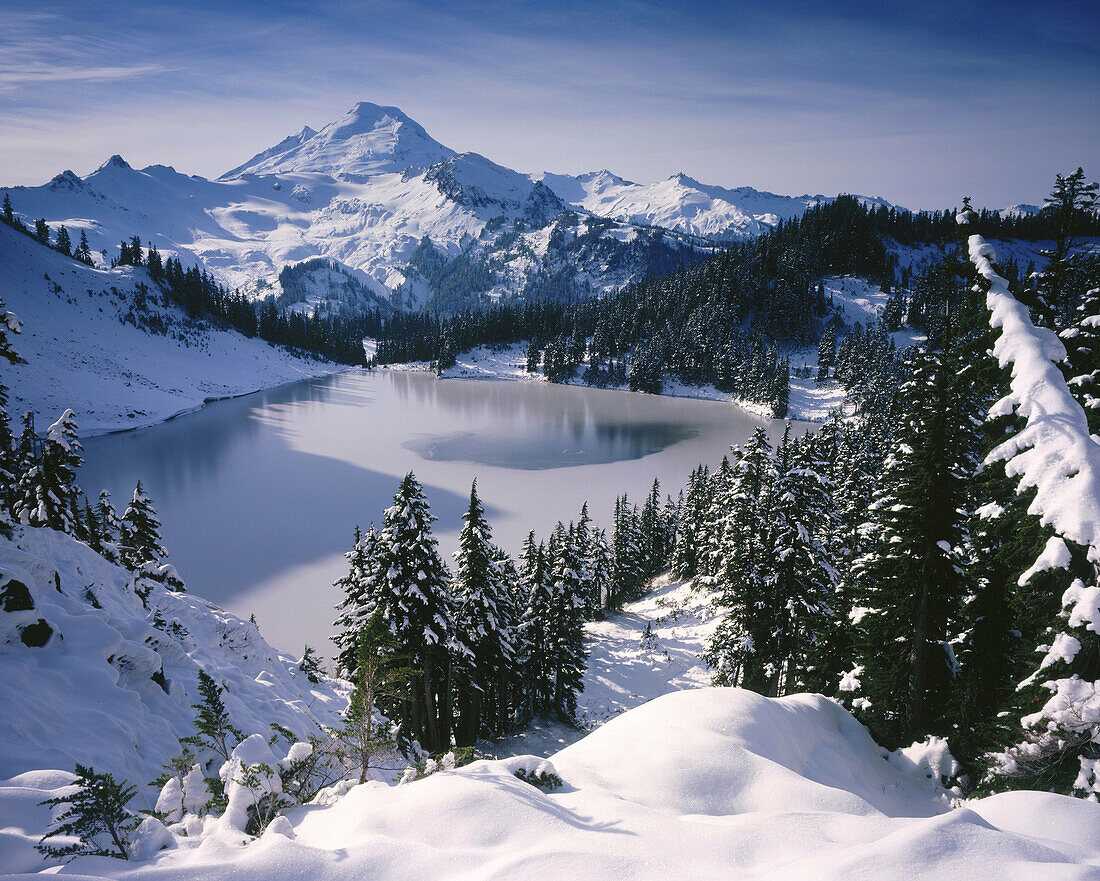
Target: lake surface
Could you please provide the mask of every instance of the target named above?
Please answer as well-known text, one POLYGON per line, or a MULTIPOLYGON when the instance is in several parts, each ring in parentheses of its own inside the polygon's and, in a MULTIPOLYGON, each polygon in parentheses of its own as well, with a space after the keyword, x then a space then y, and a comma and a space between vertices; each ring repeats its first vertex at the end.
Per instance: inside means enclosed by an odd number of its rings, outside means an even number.
POLYGON ((640 504, 656 476, 663 492, 675 495, 698 462, 713 463, 762 424, 776 440, 784 424, 754 416, 729 404, 528 382, 441 380, 427 373, 354 371, 219 402, 152 428, 86 439, 81 485, 93 500, 102 487, 111 491, 120 515, 139 477, 152 497, 162 520, 164 544, 190 590, 242 616, 254 613, 268 641, 284 650, 299 653, 306 642, 328 656, 338 592, 331 583, 343 573, 354 527, 379 523, 403 474, 412 469, 423 484, 434 515, 441 553, 451 558, 474 477, 497 541, 514 554, 530 529, 545 538, 558 520, 573 520, 585 500, 595 520, 609 526, 615 496, 625 491, 640 504))

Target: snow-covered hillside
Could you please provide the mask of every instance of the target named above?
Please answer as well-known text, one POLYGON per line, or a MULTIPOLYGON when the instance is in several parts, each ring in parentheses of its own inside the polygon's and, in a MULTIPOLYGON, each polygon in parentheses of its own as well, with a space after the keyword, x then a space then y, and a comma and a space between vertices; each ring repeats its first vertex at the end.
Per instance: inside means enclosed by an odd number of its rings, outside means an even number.
POLYGON ((0 291, 8 308, 20 317, 24 329, 12 342, 27 363, 4 367, 4 381, 11 391, 10 412, 17 418, 30 409, 50 422, 66 408, 73 408, 82 434, 150 425, 203 403, 207 399, 236 395, 342 369, 337 365, 297 358, 258 339, 249 339, 235 332, 198 327, 177 308, 160 304, 158 291, 143 268, 95 269, 66 257, 0 223, 0 291))
POLYGON ((137 785, 136 807, 152 807, 158 793, 146 786, 180 750, 179 739, 193 734, 198 672, 205 669, 222 686, 230 720, 246 733, 270 734, 269 724, 276 721, 303 737, 337 721, 347 705, 347 684, 332 680, 310 681, 294 659, 270 647, 254 626, 189 593, 174 593, 155 583, 144 603, 135 589, 133 576, 103 559, 83 544, 52 530, 17 527, 12 540, 0 538, 0 708, 0 864, 3 870, 38 870, 43 864, 33 847, 48 822, 48 810, 35 805, 72 778, 64 776, 79 762, 137 785))
POLYGON ((64 224, 74 236, 84 231, 99 260, 135 235, 188 266, 200 262, 224 284, 262 293, 284 266, 322 256, 340 262, 385 300, 400 288, 399 304, 415 309, 437 292, 453 307, 455 285, 410 270, 409 262, 425 237, 444 259, 477 269, 471 276, 489 280, 457 286, 466 300, 479 294, 601 293, 643 276, 656 262, 680 263, 680 247, 699 247, 758 235, 782 219, 797 216, 826 196, 779 196, 745 187, 733 189, 705 185, 681 173, 656 184, 634 184, 605 171, 577 176, 524 174, 499 165, 475 153, 459 154, 438 142, 399 109, 360 102, 338 120, 316 131, 308 126, 212 181, 157 164, 137 171, 116 154, 86 178, 65 170, 43 186, 2 189, 24 222, 44 218, 53 229, 64 224))

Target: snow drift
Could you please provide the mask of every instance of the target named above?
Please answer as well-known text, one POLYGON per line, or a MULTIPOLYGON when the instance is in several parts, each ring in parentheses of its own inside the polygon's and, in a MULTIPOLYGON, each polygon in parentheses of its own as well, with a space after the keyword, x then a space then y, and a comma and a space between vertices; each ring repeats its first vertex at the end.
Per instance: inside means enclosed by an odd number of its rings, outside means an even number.
POLYGON ((826 697, 802 695, 773 700, 737 689, 705 688, 670 694, 623 714, 549 760, 565 785, 548 794, 516 778, 515 767, 537 766, 538 760, 483 761, 396 788, 373 782, 355 787, 334 805, 297 808, 252 845, 214 835, 181 840, 151 863, 126 864, 98 858, 78 860, 67 870, 88 877, 243 879, 557 878, 562 879, 869 878, 1094 878, 1100 876, 1100 805, 1041 793, 1011 793, 951 809, 946 792, 916 764, 880 750, 852 717, 826 697))

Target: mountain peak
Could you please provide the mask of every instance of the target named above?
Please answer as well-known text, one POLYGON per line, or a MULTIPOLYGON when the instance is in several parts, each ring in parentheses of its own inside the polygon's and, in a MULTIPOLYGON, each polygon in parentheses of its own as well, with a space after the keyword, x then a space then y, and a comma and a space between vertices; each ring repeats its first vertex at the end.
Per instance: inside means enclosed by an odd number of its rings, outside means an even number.
POLYGON ((114 154, 100 166, 99 170, 107 168, 116 168, 131 169, 131 166, 118 154, 114 154))
POLYGON ((222 180, 244 174, 319 173, 330 175, 366 175, 401 172, 410 167, 429 167, 454 155, 453 151, 432 139, 422 127, 398 108, 363 101, 356 103, 343 116, 315 132, 307 126, 273 147, 261 152, 247 162, 223 175, 222 180))

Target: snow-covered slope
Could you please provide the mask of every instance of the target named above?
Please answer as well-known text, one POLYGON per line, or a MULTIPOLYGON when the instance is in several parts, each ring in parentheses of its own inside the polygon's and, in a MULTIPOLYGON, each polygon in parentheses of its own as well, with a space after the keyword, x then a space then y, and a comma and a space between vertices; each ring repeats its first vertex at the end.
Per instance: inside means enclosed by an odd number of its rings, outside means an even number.
POLYGON ((33 410, 49 423, 66 408, 73 408, 82 434, 153 424, 211 398, 235 395, 341 369, 336 365, 297 358, 258 339, 248 339, 235 332, 204 328, 187 319, 179 309, 162 305, 144 268, 93 269, 66 257, 0 223, 0 291, 8 308, 20 317, 24 331, 11 342, 28 363, 4 367, 4 381, 11 391, 9 410, 17 420, 24 411, 33 410), (138 288, 144 282, 147 294, 138 288))
POLYGON ((539 767, 535 759, 484 761, 396 788, 376 782, 358 786, 333 805, 298 808, 253 845, 221 839, 181 839, 177 849, 163 852, 153 863, 125 865, 98 857, 76 860, 69 869, 84 876, 173 879, 377 879, 447 878, 508 879, 706 879, 742 877, 761 879, 823 879, 1096 878, 1098 805, 1039 792, 989 798, 952 811, 929 767, 897 755, 887 759, 862 727, 838 705, 820 696, 802 695, 773 700, 740 690, 705 688, 669 694, 622 715, 552 758, 550 767, 564 780, 561 790, 547 794, 515 778, 513 771, 539 767))
MULTIPOLYGON (((782 196, 745 187, 731 189, 704 184, 681 172, 653 184, 633 183, 604 170, 574 177, 544 173, 541 179, 564 200, 596 215, 635 224, 660 227, 715 241, 739 240, 754 237, 776 226, 779 221, 801 216, 809 207, 829 201, 830 197, 822 195, 782 196)), ((859 197, 866 205, 890 205, 880 198, 859 197)))
POLYGON ((48 529, 17 528, 12 540, 0 538, 0 870, 41 869, 41 859, 32 848, 48 821, 48 810, 33 807, 46 796, 42 792, 69 782, 60 772, 70 772, 78 761, 133 783, 139 791, 134 807, 153 807, 157 792, 146 787, 180 751, 179 738, 193 735, 198 672, 205 669, 225 690, 223 696, 231 721, 246 733, 270 734, 269 724, 276 721, 303 737, 337 721, 347 704, 347 685, 332 679, 312 684, 294 659, 271 648, 254 626, 189 593, 177 594, 155 584, 144 605, 134 588, 132 577, 68 536, 48 529))
POLYGON ((396 107, 382 106, 367 102, 358 102, 343 117, 314 132, 307 126, 274 147, 264 151, 223 175, 222 180, 249 174, 261 175, 294 172, 317 172, 333 175, 371 175, 381 173, 401 172, 410 167, 426 168, 454 155, 453 151, 434 140, 421 126, 396 107))

